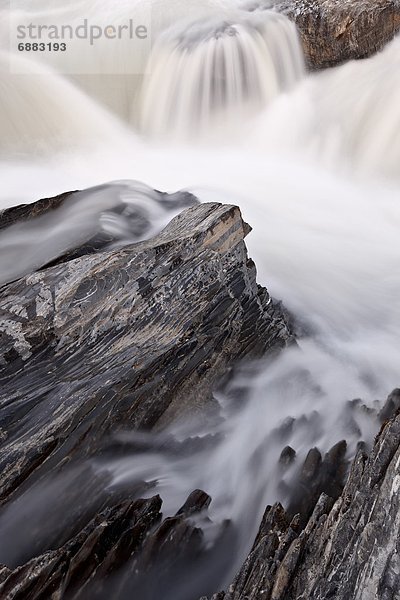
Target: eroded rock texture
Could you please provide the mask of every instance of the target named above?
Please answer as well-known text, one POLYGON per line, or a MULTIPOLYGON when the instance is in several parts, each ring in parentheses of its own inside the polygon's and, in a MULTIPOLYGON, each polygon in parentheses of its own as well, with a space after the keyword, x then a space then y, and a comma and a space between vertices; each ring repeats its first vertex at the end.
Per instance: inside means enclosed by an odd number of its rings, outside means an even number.
POLYGON ((0 293, 1 371, 0 405, 2 452, 0 475, 1 501, 6 500, 22 482, 69 457, 88 455, 97 449, 101 438, 120 427, 149 428, 159 427, 187 411, 200 411, 211 398, 211 390, 217 379, 233 361, 283 347, 291 338, 282 310, 273 303, 266 290, 257 286, 255 266, 248 258, 243 240, 249 228, 243 223, 238 207, 206 204, 187 210, 179 216, 156 238, 114 251, 87 255, 32 274, 2 288, 0 293))
MULTIPOLYGON (((240 572, 228 590, 213 596, 213 600, 303 600, 375 600, 397 600, 400 596, 400 416, 397 412, 393 417, 384 423, 369 457, 361 448, 356 455, 345 488, 335 503, 324 492, 320 497, 309 520, 302 529, 298 515, 291 519, 280 504, 267 508, 260 529, 252 549, 240 572)), ((389 404, 398 393, 397 389, 389 398, 389 404)))
POLYGON ((313 69, 318 69, 333 66, 350 59, 359 59, 367 57, 380 50, 389 41, 393 38, 400 28, 400 5, 398 0, 272 0, 272 4, 279 10, 294 20, 299 30, 308 66, 313 69))
MULTIPOLYGON (((159 597, 186 600, 188 590, 205 589, 200 567, 215 563, 201 529, 213 530, 213 551, 220 557, 218 549, 232 534, 228 524, 214 524, 204 515, 211 500, 203 491, 194 491, 175 516, 162 520, 160 497, 142 499, 143 494, 150 496, 152 484, 139 481, 123 486, 113 483, 111 473, 93 464, 110 451, 124 453, 124 430, 162 430, 165 425, 184 417, 206 418, 209 411, 215 419, 216 403, 211 394, 217 382, 237 360, 276 352, 294 340, 284 312, 257 283, 255 265, 248 257, 243 238, 249 231, 237 207, 218 204, 197 204, 185 194, 180 201, 195 205, 179 215, 157 236, 144 242, 114 246, 109 238, 94 245, 92 229, 77 248, 60 248, 52 264, 0 287, 0 499, 1 503, 0 598, 16 600, 62 598, 159 597), (170 596, 159 590, 172 590, 170 596)), ((53 219, 72 197, 66 196, 2 213, 8 227, 46 217, 50 209, 53 219)), ((171 452, 191 452, 198 445, 195 438, 181 450, 160 433, 154 435, 154 444, 172 444, 171 452)))
POLYGON ((145 600, 161 598, 185 600, 188 588, 197 588, 189 578, 197 575, 196 565, 201 566, 203 561, 211 558, 226 535, 226 526, 219 527, 215 551, 207 550, 202 529, 194 520, 203 518, 211 499, 203 491, 195 490, 175 516, 162 520, 161 506, 162 502, 158 495, 148 499, 124 500, 98 513, 80 532, 58 548, 36 556, 23 565, 12 570, 5 567, 0 567, 0 597, 5 600, 48 600, 52 598, 63 598, 78 600, 120 598, 138 598, 145 600))

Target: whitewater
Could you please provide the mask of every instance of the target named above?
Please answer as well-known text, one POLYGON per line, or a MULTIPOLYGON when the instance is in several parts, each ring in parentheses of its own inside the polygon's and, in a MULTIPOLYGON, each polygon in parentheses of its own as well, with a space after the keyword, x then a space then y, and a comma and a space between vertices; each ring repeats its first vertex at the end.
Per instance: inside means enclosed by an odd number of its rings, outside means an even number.
MULTIPOLYGON (((28 57, 12 57, 21 66, 18 73, 9 72, 9 52, 5 44, 0 52, 0 208, 114 181, 136 180, 165 191, 189 190, 203 202, 215 201, 240 205, 244 218, 254 229, 245 241, 258 270, 258 281, 293 314, 299 330, 298 346, 285 350, 279 358, 256 365, 255 373, 239 372, 234 386, 247 388, 246 400, 233 408, 228 394, 220 394, 222 420, 212 425, 183 422, 167 432, 179 440, 192 436, 218 435, 218 442, 188 457, 171 457, 160 450, 94 462, 96 469, 111 472, 115 486, 125 481, 153 481, 164 500, 164 514, 174 514, 193 488, 205 489, 213 498, 210 514, 215 519, 232 519, 239 529, 237 556, 221 579, 228 582, 248 550, 266 504, 285 499, 276 467, 281 449, 273 434, 287 418, 306 417, 286 440, 302 458, 315 445, 323 452, 342 439, 349 440, 349 459, 360 440, 370 443, 377 423, 365 414, 356 415, 356 427, 348 427, 347 402, 358 397, 371 407, 399 385, 400 345, 400 248, 398 230, 400 223, 400 79, 398 38, 373 58, 346 64, 321 73, 307 73, 296 28, 285 17, 265 10, 249 10, 250 3, 193 1, 153 2, 154 36, 151 56, 112 56, 112 60, 125 60, 127 73, 65 75, 56 60, 47 65, 28 57), (146 62, 146 74, 138 74, 146 62)), ((82 7, 90 14, 102 7, 102 17, 140 14, 144 1, 119 2, 117 14, 109 0, 97 3, 86 0, 68 7, 69 18, 78 18, 82 7)), ((64 216, 62 235, 99 220, 108 204, 102 199, 64 216)), ((44 231, 24 232, 18 270, 32 251, 45 252, 50 230, 61 224, 49 220, 44 231)), ((1 516, 4 539, 11 539, 25 517, 35 519, 34 507, 1 516)), ((41 2, 35 12, 23 2, 9 17, 17 20, 19 11, 32 11, 32 19, 53 18, 54 3, 41 2)), ((103 45, 93 57, 97 70, 104 57, 103 45)), ((40 498, 44 507, 52 505, 51 491, 40 498)), ((3 253, 9 242, 0 240, 3 253)))

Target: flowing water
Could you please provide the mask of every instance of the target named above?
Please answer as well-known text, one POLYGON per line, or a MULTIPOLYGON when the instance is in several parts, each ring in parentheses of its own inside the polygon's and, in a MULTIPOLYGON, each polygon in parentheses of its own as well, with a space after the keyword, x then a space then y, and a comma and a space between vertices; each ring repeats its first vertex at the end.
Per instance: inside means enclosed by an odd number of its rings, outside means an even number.
POLYGON ((159 37, 154 46, 149 66, 149 72, 140 95, 139 110, 139 126, 142 131, 158 136, 191 137, 209 133, 216 128, 229 131, 234 119, 238 120, 259 110, 267 105, 279 94, 289 89, 299 80, 303 73, 302 56, 294 25, 281 15, 271 13, 269 17, 249 16, 221 20, 215 17, 171 27, 159 37))
MULTIPOLYGON (((258 279, 296 315, 304 330, 298 348, 290 348, 272 363, 257 365, 255 372, 238 374, 229 393, 219 394, 223 419, 215 424, 180 423, 168 433, 178 440, 215 433, 214 442, 184 456, 165 451, 153 436, 139 438, 146 451, 95 461, 95 468, 112 474, 112 485, 141 480, 153 481, 164 500, 164 513, 173 514, 193 488, 202 488, 212 495, 211 515, 214 520, 233 519, 239 533, 234 555, 217 576, 219 586, 227 582, 249 548, 266 503, 285 499, 276 466, 282 446, 275 433, 287 417, 298 419, 285 438, 302 459, 312 445, 324 451, 342 438, 349 440, 349 458, 360 438, 370 443, 378 425, 361 413, 350 422, 346 402, 357 397, 371 404, 399 385, 400 286, 399 263, 400 111, 399 40, 394 40, 380 55, 317 74, 306 74, 296 30, 283 16, 246 4, 200 0, 191 2, 160 0, 152 6, 157 22, 147 74, 95 75, 65 75, 54 64, 40 67, 30 58, 24 58, 23 73, 8 73, 6 48, 0 56, 0 135, 1 208, 73 189, 94 186, 106 181, 134 179, 165 191, 188 189, 204 201, 214 200, 240 204, 245 219, 254 227, 246 243, 258 267, 258 279)), ((15 245, 26 254, 35 248, 43 259, 57 251, 49 241, 57 224, 51 221, 0 239, 3 248, 15 245)), ((5 542, 0 559, 6 561, 12 540, 24 519, 43 518, 36 506, 51 507, 56 492, 48 487, 24 511, 11 509, 0 517, 5 542)), ((80 227, 90 227, 109 207, 103 195, 93 195, 80 213, 80 227)), ((132 15, 143 9, 143 1, 122 2, 118 12, 132 15)), ((76 213, 64 214, 62 236, 76 231, 76 213)), ((96 11, 96 3, 87 0, 68 9, 96 11)), ((3 280, 10 280, 10 261, 0 262, 3 280)), ((123 201, 124 186, 116 186, 112 202, 123 201)), ((115 7, 107 0, 98 3, 110 15, 115 7)), ((101 66, 105 51, 102 46, 93 59, 101 66)), ((48 15, 50 3, 43 2, 39 8, 48 15)), ((128 440, 138 443, 137 434, 127 432, 128 440)), ((191 598, 189 591, 173 597, 191 598)))

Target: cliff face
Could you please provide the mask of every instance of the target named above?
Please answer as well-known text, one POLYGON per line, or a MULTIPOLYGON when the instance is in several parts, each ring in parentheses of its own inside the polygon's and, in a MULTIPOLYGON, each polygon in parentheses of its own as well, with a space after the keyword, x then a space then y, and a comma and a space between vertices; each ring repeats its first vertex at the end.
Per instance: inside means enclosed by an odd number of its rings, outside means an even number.
POLYGON ((272 0, 271 4, 280 12, 285 14, 296 23, 300 34, 308 66, 312 69, 319 69, 334 66, 348 60, 365 58, 382 49, 384 45, 392 39, 400 29, 400 3, 396 0, 272 0))

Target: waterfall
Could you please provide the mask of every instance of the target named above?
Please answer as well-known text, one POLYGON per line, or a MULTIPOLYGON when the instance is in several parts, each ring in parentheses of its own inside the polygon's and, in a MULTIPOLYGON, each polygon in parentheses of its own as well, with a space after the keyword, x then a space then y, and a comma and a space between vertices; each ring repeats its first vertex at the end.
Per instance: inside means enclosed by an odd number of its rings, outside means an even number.
POLYGON ((123 128, 116 118, 78 89, 70 82, 49 68, 30 59, 19 56, 13 56, 13 65, 19 65, 23 73, 13 73, 10 69, 10 54, 0 51, 0 156, 12 157, 13 155, 30 156, 43 153, 47 154, 66 149, 74 150, 85 146, 89 147, 99 143, 120 144, 124 136, 123 128))
POLYGON ((155 135, 173 134, 178 137, 185 137, 214 128, 241 118, 244 114, 249 115, 265 106, 280 93, 291 89, 303 74, 303 60, 295 26, 284 17, 272 12, 266 12, 261 15, 244 15, 222 20, 215 18, 181 24, 166 31, 159 37, 153 49, 148 70, 141 94, 139 126, 142 131, 155 135))
MULTIPOLYGON (((36 129, 40 127, 54 140, 59 140, 61 127, 68 131, 67 138, 75 135, 77 123, 83 128, 84 136, 93 139, 91 124, 101 110, 84 99, 84 93, 145 134, 185 137, 190 133, 215 131, 217 121, 220 128, 226 128, 266 106, 281 92, 289 91, 304 74, 303 57, 295 26, 285 17, 271 11, 246 11, 225 0, 192 0, 184 5, 178 1, 167 3, 156 0, 132 0, 111 8, 108 2, 101 2, 103 10, 99 12, 99 2, 78 2, 64 8, 42 3, 34 7, 0 12, 0 28, 3 52, 0 65, 4 81, 2 95, 8 105, 4 113, 14 136, 24 144, 30 136, 39 147, 36 129), (79 26, 83 17, 100 26, 124 23, 134 15, 136 23, 150 23, 153 48, 149 58, 150 44, 131 46, 129 41, 121 40, 113 44, 103 38, 85 52, 80 40, 69 43, 67 53, 53 52, 19 54, 11 52, 8 56, 12 69, 7 67, 7 38, 10 31, 15 31, 19 23, 31 23, 35 26, 79 26), (79 100, 85 119, 74 120, 73 93, 79 100), (30 134, 25 121, 33 114, 35 127, 30 134), (38 86, 36 75, 40 67, 45 73, 38 86), (14 106, 13 95, 26 98, 14 106), (52 108, 42 115, 39 107, 47 105, 52 108), (14 113, 18 107, 23 116, 20 122, 14 113), (189 8, 191 16, 190 22, 185 16, 189 8), (24 108, 25 101, 33 106, 24 108)), ((103 136, 104 127, 97 128, 103 136)))
POLYGON ((400 149, 400 37, 396 37, 383 51, 367 60, 350 62, 344 65, 307 78, 302 82, 290 96, 280 98, 271 108, 263 113, 248 140, 248 145, 261 151, 288 151, 295 155, 301 154, 332 169, 339 168, 353 175, 357 173, 361 176, 372 173, 391 178, 399 178, 400 149))
MULTIPOLYGON (((74 0, 66 6, 60 5, 52 0, 43 0, 32 5, 24 1, 13 0, 0 5, 0 49, 6 52, 10 50, 16 51, 15 43, 18 24, 31 24, 35 26, 69 26, 74 29, 86 19, 91 24, 102 27, 126 25, 131 20, 137 25, 143 24, 149 29, 149 42, 132 45, 132 40, 118 40, 100 39, 92 46, 75 39, 72 45, 69 41, 66 53, 54 52, 28 53, 29 57, 52 68, 56 72, 73 81, 79 88, 126 121, 135 110, 135 102, 145 74, 151 43, 156 41, 159 35, 171 26, 187 18, 188 13, 195 19, 201 19, 212 15, 221 17, 226 14, 232 13, 234 9, 230 0, 120 0, 116 3, 112 3, 107 0, 74 0), (9 44, 12 37, 15 46, 9 44)), ((24 74, 24 70, 17 58, 12 70, 24 74)))

